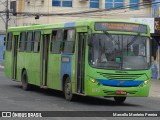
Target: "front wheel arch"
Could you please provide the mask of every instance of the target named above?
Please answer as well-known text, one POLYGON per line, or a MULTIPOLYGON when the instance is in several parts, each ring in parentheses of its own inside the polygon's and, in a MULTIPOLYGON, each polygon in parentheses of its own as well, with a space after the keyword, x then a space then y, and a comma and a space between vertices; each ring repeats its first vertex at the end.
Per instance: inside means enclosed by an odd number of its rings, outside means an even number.
POLYGON ((22 86, 23 90, 27 91, 28 90, 30 89, 30 84, 28 82, 28 78, 27 71, 25 69, 22 71, 21 78, 22 86))

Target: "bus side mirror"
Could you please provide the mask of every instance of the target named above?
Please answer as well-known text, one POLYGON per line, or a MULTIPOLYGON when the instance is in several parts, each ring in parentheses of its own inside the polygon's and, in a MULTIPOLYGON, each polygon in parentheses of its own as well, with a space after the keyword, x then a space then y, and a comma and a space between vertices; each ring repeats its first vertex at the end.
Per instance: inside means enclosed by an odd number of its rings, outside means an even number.
POLYGON ((88 38, 88 46, 91 47, 92 47, 92 43, 93 39, 92 41, 92 35, 89 35, 88 38))

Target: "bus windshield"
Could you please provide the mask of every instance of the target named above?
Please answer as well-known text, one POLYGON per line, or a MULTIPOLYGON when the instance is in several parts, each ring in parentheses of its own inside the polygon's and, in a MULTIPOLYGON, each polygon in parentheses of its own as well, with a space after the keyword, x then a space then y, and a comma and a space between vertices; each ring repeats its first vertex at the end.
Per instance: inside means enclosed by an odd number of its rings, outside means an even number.
POLYGON ((92 67, 106 69, 113 69, 122 70, 120 69, 127 70, 139 70, 148 69, 150 65, 150 46, 149 37, 140 36, 139 34, 137 35, 127 35, 113 34, 109 34, 103 33, 105 34, 93 34, 92 39, 93 37, 91 44, 89 48, 89 62, 92 67))

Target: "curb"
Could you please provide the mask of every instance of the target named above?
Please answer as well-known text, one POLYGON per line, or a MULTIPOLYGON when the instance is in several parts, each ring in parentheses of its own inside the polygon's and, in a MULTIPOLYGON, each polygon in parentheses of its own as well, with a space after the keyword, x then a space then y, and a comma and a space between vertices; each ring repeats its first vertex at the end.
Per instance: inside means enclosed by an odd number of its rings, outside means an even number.
POLYGON ((0 68, 4 69, 4 66, 0 66, 0 68))

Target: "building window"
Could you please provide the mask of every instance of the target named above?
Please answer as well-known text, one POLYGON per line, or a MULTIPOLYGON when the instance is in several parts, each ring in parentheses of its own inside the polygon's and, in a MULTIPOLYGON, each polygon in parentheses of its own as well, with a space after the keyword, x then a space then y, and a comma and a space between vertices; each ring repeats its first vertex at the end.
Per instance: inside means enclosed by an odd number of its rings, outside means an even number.
POLYGON ((99 0, 90 0, 90 8, 99 8, 99 0))
POLYGON ((72 0, 52 0, 52 6, 56 6, 65 7, 72 7, 72 0))
POLYGON ((123 8, 124 6, 124 0, 105 0, 105 8, 110 9, 114 8, 119 9, 123 8))
POLYGON ((10 9, 13 13, 11 14, 16 15, 16 10, 17 12, 16 7, 17 9, 16 1, 11 1, 10 4, 10 9))
POLYGON ((130 10, 139 10, 139 0, 130 0, 130 10))

